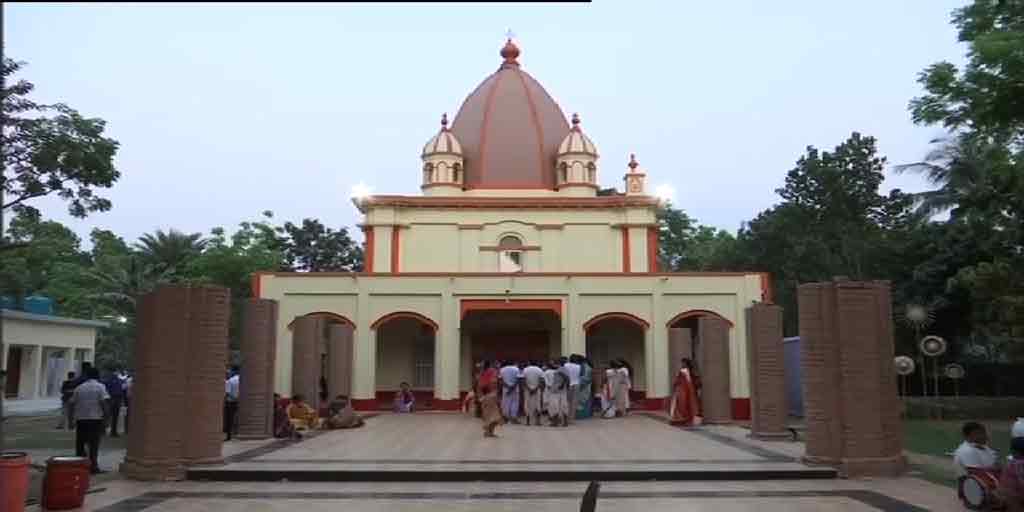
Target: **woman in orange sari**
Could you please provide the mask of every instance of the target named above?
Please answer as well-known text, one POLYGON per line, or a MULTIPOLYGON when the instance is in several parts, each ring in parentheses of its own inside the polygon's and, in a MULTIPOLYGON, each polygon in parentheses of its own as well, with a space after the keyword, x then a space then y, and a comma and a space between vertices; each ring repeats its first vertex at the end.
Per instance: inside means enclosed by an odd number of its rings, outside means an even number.
POLYGON ((673 386, 673 395, 670 401, 670 417, 672 425, 692 426, 698 410, 698 405, 692 367, 692 363, 689 358, 683 358, 681 368, 676 376, 673 386))
POLYGON ((504 421, 500 410, 497 393, 498 387, 498 369, 489 361, 485 361, 482 373, 480 374, 477 385, 481 410, 481 415, 484 425, 484 437, 497 437, 494 431, 496 427, 504 421))

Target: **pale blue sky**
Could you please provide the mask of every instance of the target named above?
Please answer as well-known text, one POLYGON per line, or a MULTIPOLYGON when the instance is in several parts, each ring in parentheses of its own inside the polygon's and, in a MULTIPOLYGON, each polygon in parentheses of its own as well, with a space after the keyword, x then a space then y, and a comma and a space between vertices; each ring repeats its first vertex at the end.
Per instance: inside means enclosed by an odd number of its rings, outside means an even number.
MULTIPOLYGON (((352 185, 362 180, 378 193, 418 194, 421 145, 436 132, 442 111, 454 115, 465 96, 497 68, 505 30, 511 27, 522 50, 520 62, 557 100, 567 115, 577 111, 600 152, 599 176, 603 186, 619 186, 630 151, 647 170, 652 187, 666 183, 676 188, 675 203, 701 222, 731 230, 779 200, 773 192, 808 144, 829 150, 855 130, 878 137, 881 151, 895 164, 918 160, 941 130, 913 126, 905 107, 921 91, 914 78, 925 66, 942 59, 962 62, 965 46, 958 44, 948 14, 966 0, 736 0, 731 2, 598 0, 591 4, 280 4, 4 5, 5 54, 30 63, 21 76, 36 83, 36 101, 67 103, 87 115, 108 119, 109 133, 123 144, 116 160, 124 178, 109 192, 115 208, 82 221, 69 218, 57 200, 39 201, 46 215, 67 223, 85 239, 93 226, 105 227, 132 239, 157 228, 207 232, 213 225, 229 227, 269 209, 282 221, 315 216, 331 226, 353 226, 360 218, 348 198, 352 185)), ((917 177, 895 176, 886 184, 916 191, 924 186, 917 177)))

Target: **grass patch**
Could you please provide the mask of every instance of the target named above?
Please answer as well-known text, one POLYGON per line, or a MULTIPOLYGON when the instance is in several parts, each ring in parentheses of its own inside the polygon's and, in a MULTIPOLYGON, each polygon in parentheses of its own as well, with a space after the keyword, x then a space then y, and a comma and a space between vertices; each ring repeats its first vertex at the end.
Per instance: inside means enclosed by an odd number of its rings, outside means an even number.
MULTIPOLYGON (((905 420, 904 425, 904 441, 906 449, 913 452, 941 457, 945 457, 946 453, 954 451, 962 441, 961 427, 964 421, 912 420, 905 420)), ((988 428, 990 440, 990 446, 1001 454, 1005 456, 1009 447, 1011 422, 1007 421, 979 421, 988 428)))

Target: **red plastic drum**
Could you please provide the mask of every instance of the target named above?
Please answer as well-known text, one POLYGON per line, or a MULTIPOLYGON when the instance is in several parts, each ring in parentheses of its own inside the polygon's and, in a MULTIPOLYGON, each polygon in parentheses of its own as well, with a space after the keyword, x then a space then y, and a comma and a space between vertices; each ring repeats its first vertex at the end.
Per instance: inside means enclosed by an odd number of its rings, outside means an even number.
POLYGON ((83 457, 52 457, 47 460, 46 471, 42 486, 41 500, 43 509, 48 510, 67 510, 81 507, 90 481, 90 460, 83 457))

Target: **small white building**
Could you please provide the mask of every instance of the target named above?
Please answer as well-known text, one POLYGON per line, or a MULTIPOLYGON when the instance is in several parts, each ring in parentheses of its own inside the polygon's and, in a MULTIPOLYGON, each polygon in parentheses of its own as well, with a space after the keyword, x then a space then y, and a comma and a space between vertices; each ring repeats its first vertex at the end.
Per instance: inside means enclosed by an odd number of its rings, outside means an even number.
POLYGON ((5 399, 35 399, 60 396, 60 385, 69 371, 80 372, 83 361, 93 361, 98 328, 109 326, 107 322, 37 314, 4 309, 0 311, 2 323, 0 330, 3 342, 3 349, 0 353, 0 368, 6 369, 7 377, 5 392, 5 399))

